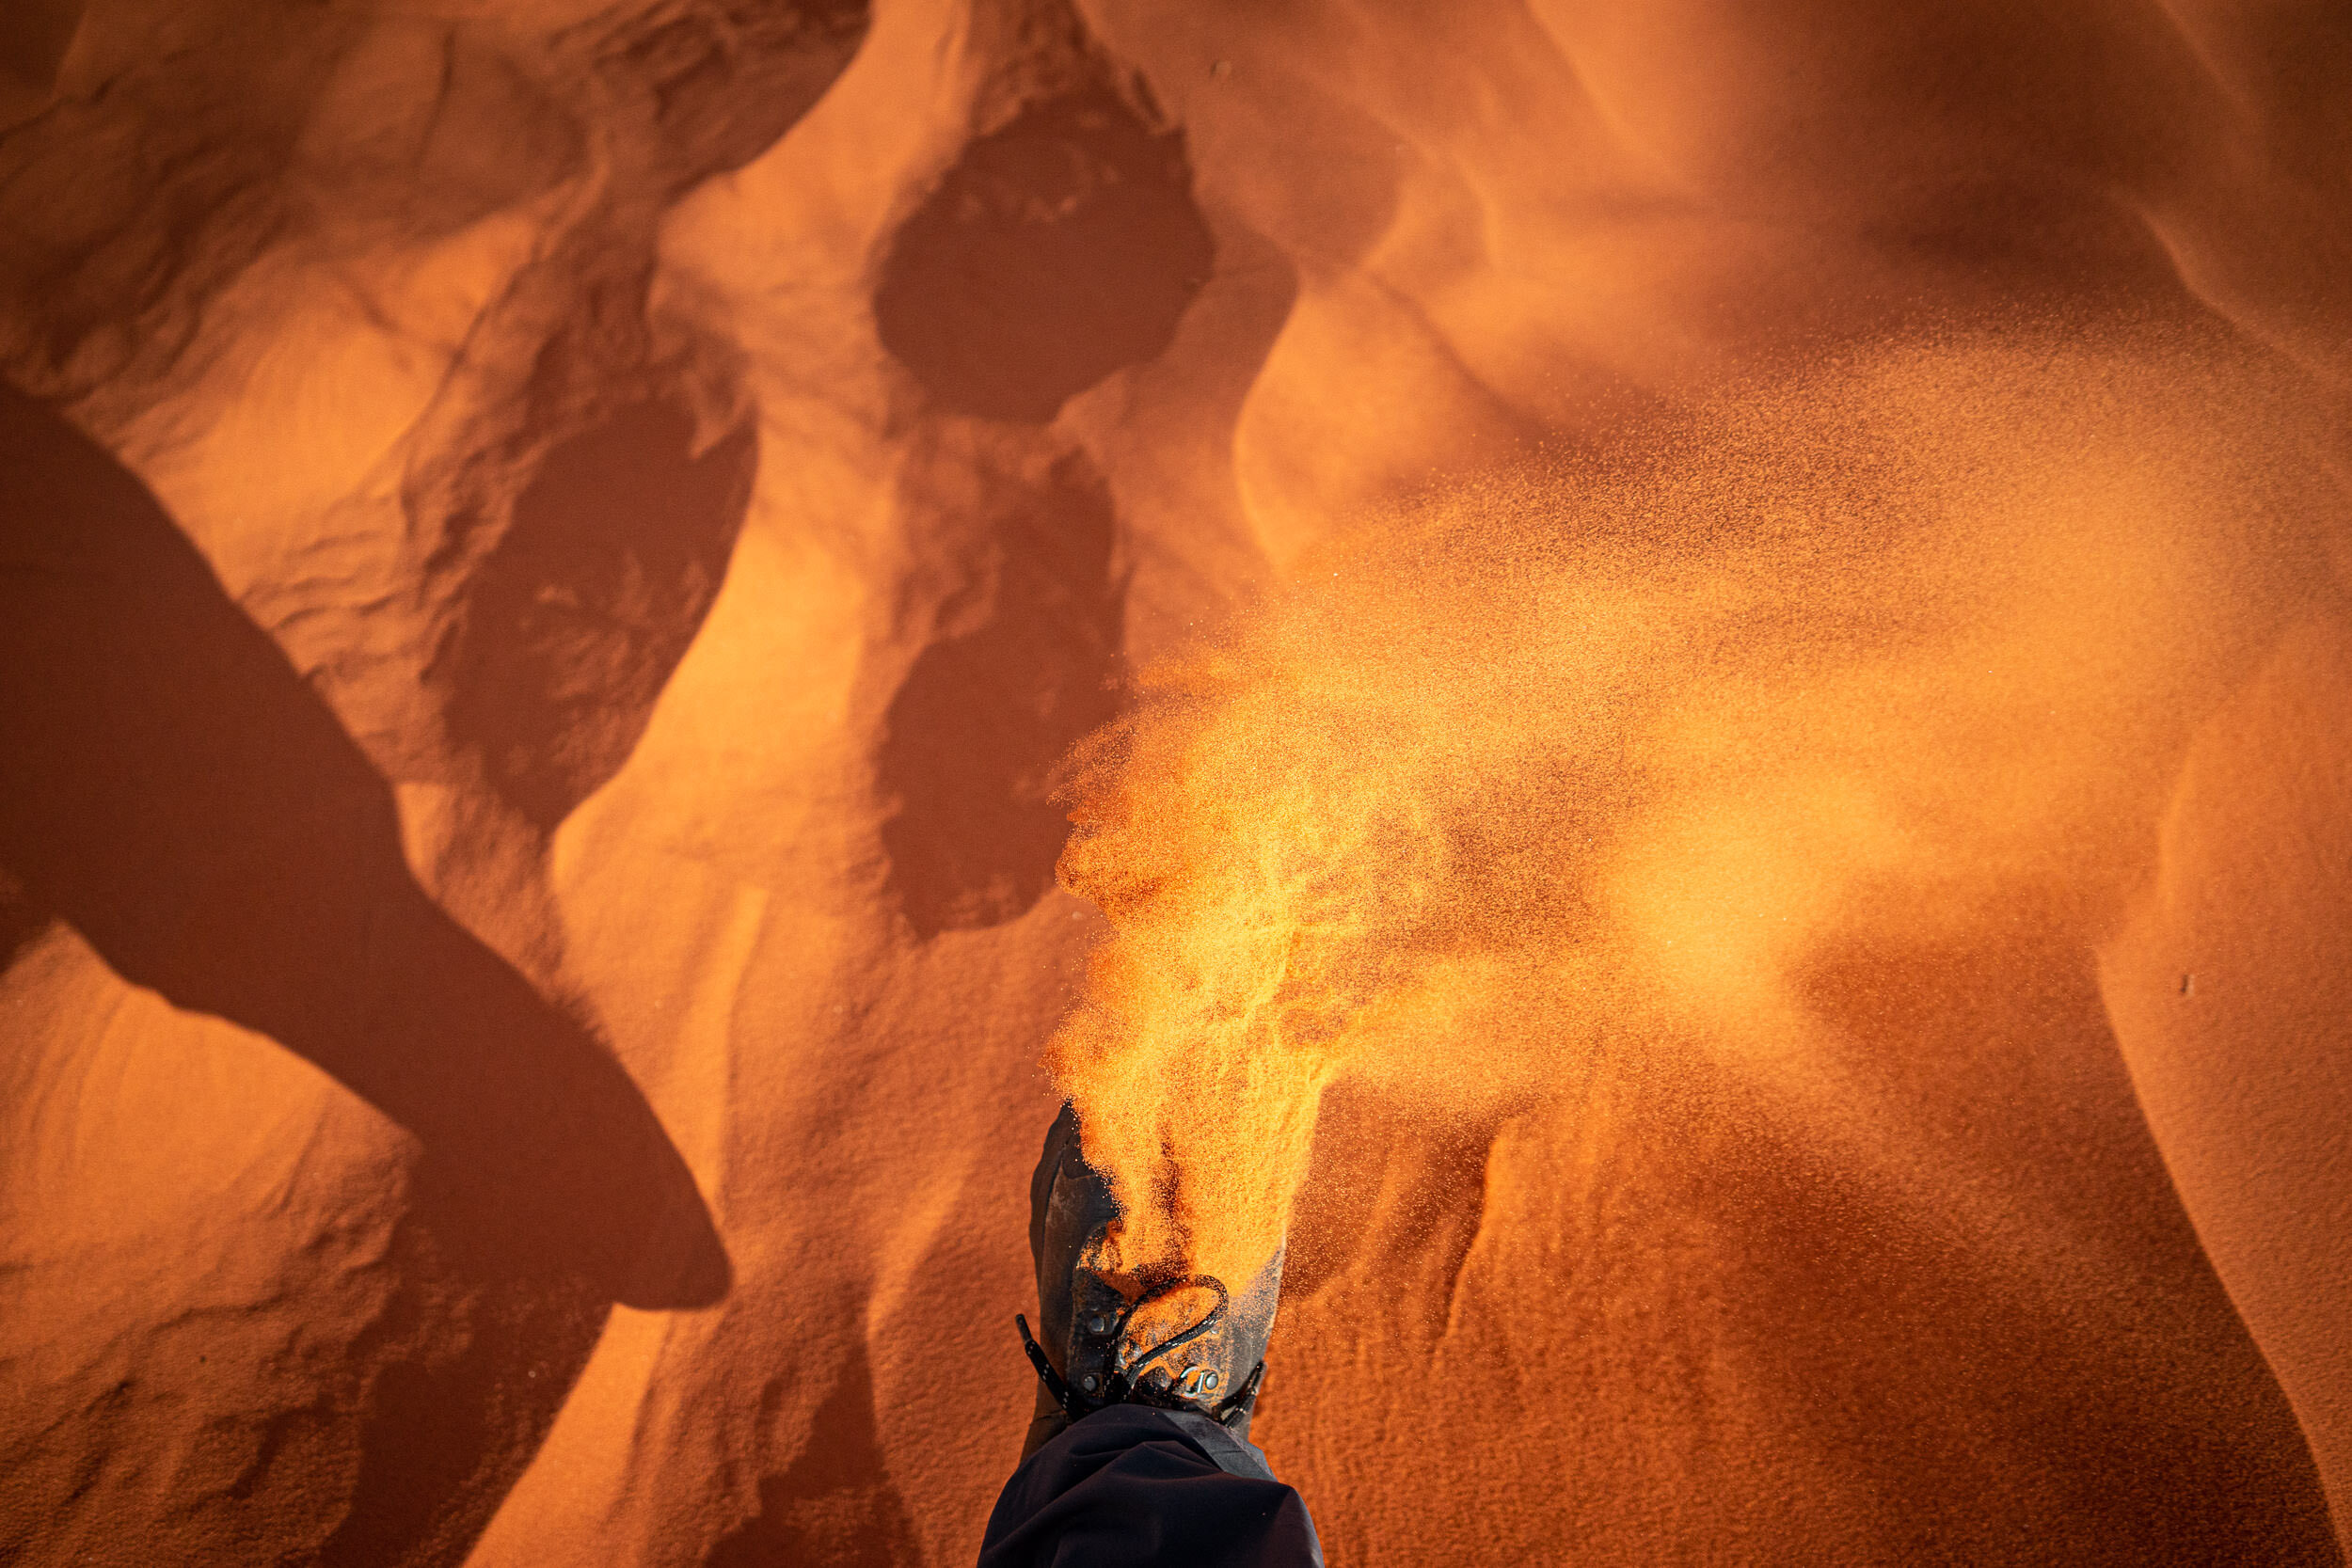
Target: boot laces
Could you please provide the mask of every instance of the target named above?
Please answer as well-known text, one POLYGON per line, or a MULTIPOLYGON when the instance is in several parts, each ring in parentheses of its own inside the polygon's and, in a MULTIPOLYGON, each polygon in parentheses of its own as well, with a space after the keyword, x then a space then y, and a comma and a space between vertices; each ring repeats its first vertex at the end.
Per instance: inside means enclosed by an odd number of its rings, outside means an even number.
MULTIPOLYGON (((1216 1302, 1197 1323, 1115 1370, 1101 1396, 1089 1396, 1072 1386, 1052 1366, 1044 1351, 1032 1335, 1024 1314, 1015 1313, 1015 1322, 1027 1354, 1049 1392, 1072 1420, 1131 1399, 1147 1369, 1178 1349, 1214 1331, 1230 1315, 1231 1294, 1222 1281, 1208 1275, 1173 1279, 1141 1293, 1117 1316, 1107 1335, 1118 1339, 1137 1312, 1149 1305, 1187 1288, 1204 1287, 1216 1292, 1216 1302)), ((1211 1412, 1213 1418, 1226 1423, 1252 1402, 1264 1370, 1262 1362, 1232 1395, 1211 1412)))

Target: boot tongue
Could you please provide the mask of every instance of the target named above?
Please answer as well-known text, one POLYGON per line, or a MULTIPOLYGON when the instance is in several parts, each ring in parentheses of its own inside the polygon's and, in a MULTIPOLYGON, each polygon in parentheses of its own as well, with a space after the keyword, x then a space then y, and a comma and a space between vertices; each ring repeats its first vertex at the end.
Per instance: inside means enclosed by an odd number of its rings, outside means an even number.
POLYGON ((1212 1286, 1189 1282, 1147 1298, 1135 1307, 1127 1320, 1116 1355, 1115 1368, 1122 1372, 1148 1357, 1155 1350, 1201 1323, 1218 1306, 1220 1295, 1212 1286))

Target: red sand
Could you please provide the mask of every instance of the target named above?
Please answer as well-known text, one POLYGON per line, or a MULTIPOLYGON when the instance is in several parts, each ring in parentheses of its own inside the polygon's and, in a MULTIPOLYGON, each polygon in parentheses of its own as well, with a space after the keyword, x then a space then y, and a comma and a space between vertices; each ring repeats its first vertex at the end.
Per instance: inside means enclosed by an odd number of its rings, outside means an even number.
POLYGON ((1253 970, 1263 934, 1185 889, 1314 888, 1346 917, 1308 986, 1306 1066, 1160 1037, 1127 1078, 1089 1076, 1140 1037, 1063 1033, 1054 1056, 1105 1127, 1104 1155, 1175 1204, 1167 1245, 1238 1253, 1295 1187, 1287 1300, 1259 1433, 1340 1562, 2332 1562, 2352 1513, 2352 955, 2343 427, 2352 324, 2352 30, 2324 6, 465 5, 32 0, 0 20, 0 1559, 25 1562, 951 1563, 969 1560, 1030 1400, 1008 1319, 1027 1305, 1025 1178, 1057 1095, 1042 1064, 1080 996, 1149 1000, 1122 955, 1253 970), (1184 676, 1197 705, 1144 709, 1131 825, 1066 869, 1119 923, 1053 886, 1070 750, 1115 713, 1114 683, 1184 676), (1239 1171, 1200 1087, 1230 1066, 1300 1160, 1239 1171))

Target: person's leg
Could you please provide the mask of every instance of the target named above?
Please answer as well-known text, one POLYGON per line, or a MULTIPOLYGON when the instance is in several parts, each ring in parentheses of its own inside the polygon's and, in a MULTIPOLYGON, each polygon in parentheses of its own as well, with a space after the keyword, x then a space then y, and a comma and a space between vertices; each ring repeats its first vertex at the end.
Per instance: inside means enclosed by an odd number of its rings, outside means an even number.
POLYGON ((1322 1560, 1311 1520, 1298 1493, 1273 1478, 1260 1451, 1206 1416, 1121 1403, 1083 1417, 1023 1462, 1001 1494, 985 1533, 978 1568, 1140 1568, 1182 1564, 1189 1568, 1319 1568, 1322 1560))
POLYGON ((1018 1469, 1004 1489, 984 1536, 981 1568, 1136 1568, 1162 1564, 1295 1568, 1322 1563, 1312 1522, 1297 1492, 1275 1479, 1248 1434, 1279 1297, 1280 1254, 1238 1293, 1202 1275, 1138 1282, 1097 1265, 1119 1211, 1102 1176, 1084 1160, 1076 1117, 1067 1105, 1049 1132, 1032 1186, 1031 1248, 1037 1266, 1041 1343, 1015 1320, 1041 1383, 1039 1402, 1018 1469))

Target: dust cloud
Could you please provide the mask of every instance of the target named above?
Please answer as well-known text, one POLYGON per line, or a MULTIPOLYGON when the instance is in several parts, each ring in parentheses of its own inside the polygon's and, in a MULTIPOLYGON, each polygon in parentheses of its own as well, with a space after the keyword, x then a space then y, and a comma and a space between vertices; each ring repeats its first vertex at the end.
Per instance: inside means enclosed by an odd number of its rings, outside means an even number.
POLYGON ((1738 388, 1676 420, 1614 434, 1607 453, 1558 452, 1363 521, 1221 640, 1145 671, 1136 712, 1082 754, 1061 879, 1105 912, 1112 930, 1049 1054, 1122 1199, 1129 1267, 1248 1278, 1281 1242, 1309 1166, 1324 1092, 1350 1079, 1431 1120, 1478 1123, 1585 1083, 1596 1053, 1702 1019, 1740 1070, 1799 1097, 1820 1085, 1801 985, 1806 964, 1841 934, 1931 940, 2021 897, 2062 900, 2095 928, 2150 871, 2155 821, 2189 736, 2299 611, 2327 557, 2321 430, 2289 386, 2217 337, 2029 325, 1830 357, 1777 384, 1738 388))

